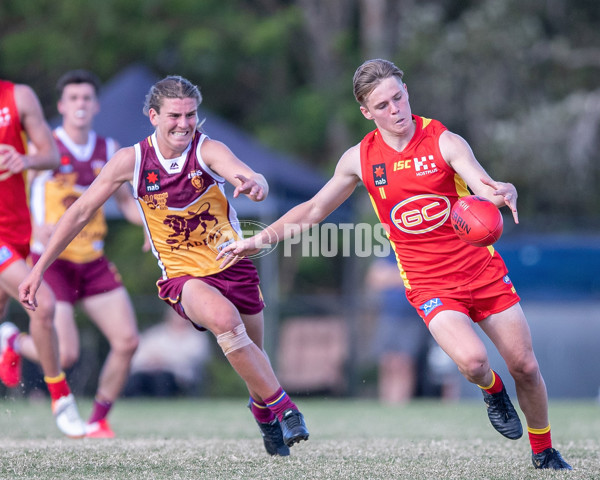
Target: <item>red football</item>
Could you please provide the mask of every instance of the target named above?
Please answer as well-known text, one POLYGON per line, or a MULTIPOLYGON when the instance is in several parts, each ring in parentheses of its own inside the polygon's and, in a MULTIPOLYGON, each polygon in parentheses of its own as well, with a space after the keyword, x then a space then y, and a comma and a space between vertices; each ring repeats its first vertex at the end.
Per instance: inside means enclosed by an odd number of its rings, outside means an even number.
POLYGON ((454 230, 458 237, 465 242, 475 246, 489 246, 496 242, 502 234, 503 228, 503 219, 499 209, 490 201, 480 196, 472 195, 459 198, 452 208, 451 213, 451 222, 454 230))

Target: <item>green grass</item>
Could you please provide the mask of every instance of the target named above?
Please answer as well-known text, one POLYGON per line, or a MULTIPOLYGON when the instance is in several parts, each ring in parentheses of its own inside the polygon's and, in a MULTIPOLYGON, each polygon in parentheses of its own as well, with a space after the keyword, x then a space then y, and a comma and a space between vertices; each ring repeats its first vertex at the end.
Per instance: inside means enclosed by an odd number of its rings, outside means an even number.
MULTIPOLYGON (((404 407, 383 406, 370 400, 308 399, 299 398, 298 403, 305 416, 311 435, 310 440, 293 446, 290 458, 272 458, 265 454, 257 428, 245 406, 245 399, 120 400, 111 414, 111 422, 119 437, 114 440, 72 440, 62 437, 53 423, 47 401, 30 402, 22 399, 0 401, 0 479, 103 479, 291 479, 496 479, 507 480, 560 478, 579 479, 600 479, 600 405, 593 402, 551 402, 551 412, 554 444, 575 468, 573 472, 536 471, 531 465, 528 440, 509 441, 497 434, 488 423, 483 402, 465 401, 453 405, 430 401, 416 401, 404 407)), ((90 400, 79 400, 80 409, 85 416, 91 407, 90 400)))

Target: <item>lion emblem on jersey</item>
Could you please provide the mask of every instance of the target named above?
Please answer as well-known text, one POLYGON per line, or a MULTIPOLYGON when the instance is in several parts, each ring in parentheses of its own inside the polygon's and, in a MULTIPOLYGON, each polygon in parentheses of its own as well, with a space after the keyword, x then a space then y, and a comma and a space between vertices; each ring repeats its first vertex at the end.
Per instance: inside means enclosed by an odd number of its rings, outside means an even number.
POLYGON ((173 232, 166 241, 169 244, 181 243, 189 240, 191 233, 202 227, 200 235, 206 233, 209 221, 213 223, 213 227, 218 224, 217 217, 210 213, 210 203, 206 202, 199 207, 197 211, 188 211, 188 217, 177 215, 168 215, 163 222, 163 223, 171 228, 173 232))
POLYGON ((197 192, 202 192, 205 188, 205 183, 203 178, 199 175, 198 175, 191 178, 191 182, 193 187, 195 188, 197 192))

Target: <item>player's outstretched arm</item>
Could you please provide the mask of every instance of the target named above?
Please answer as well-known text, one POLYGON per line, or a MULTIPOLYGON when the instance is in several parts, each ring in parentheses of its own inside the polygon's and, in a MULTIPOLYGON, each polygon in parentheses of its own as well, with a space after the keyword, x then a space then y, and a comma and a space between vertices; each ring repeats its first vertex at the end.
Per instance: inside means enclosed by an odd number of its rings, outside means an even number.
POLYGON ((254 171, 236 156, 224 143, 211 139, 207 139, 202 143, 201 150, 202 157, 209 168, 224 178, 235 187, 232 197, 236 198, 241 194, 246 195, 251 201, 263 201, 268 195, 269 189, 268 184, 264 176, 254 171))
POLYGON ((309 228, 323 220, 343 203, 352 193, 360 180, 360 163, 359 148, 355 146, 346 152, 339 161, 333 176, 313 198, 293 208, 261 232, 247 239, 231 243, 222 249, 217 256, 217 259, 224 259, 221 265, 222 269, 230 263, 235 263, 239 258, 253 254, 266 247, 309 228))
POLYGON ((441 135, 439 143, 441 153, 444 159, 458 174, 467 184, 474 194, 484 197, 494 203, 497 207, 508 206, 511 210, 515 223, 519 223, 516 201, 518 196, 516 189, 513 184, 493 180, 477 160, 474 155, 468 143, 460 136, 451 132, 447 131, 441 135))

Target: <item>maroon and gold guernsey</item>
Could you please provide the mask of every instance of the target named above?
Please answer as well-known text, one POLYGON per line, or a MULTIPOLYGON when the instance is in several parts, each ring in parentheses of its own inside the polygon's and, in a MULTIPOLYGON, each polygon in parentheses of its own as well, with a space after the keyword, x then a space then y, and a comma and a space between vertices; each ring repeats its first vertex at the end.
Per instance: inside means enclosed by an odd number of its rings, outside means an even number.
MULTIPOLYGON (((55 225, 67 209, 92 183, 115 151, 115 144, 112 139, 100 137, 92 130, 85 145, 77 145, 68 136, 61 126, 53 132, 60 156, 60 165, 57 169, 40 172, 31 181, 31 209, 33 220, 36 225, 55 225)), ((104 252, 104 242, 107 232, 107 227, 103 209, 100 207, 89 222, 60 255, 59 258, 77 263, 88 263, 101 257, 104 252)), ((45 246, 34 236, 31 249, 33 253, 41 254, 45 246)))
POLYGON ((157 148, 156 133, 135 145, 136 161, 133 183, 134 197, 138 200, 141 212, 154 254, 162 271, 162 279, 174 278, 186 275, 201 277, 214 274, 222 270, 219 262, 215 259, 219 249, 229 242, 242 238, 236 213, 229 203, 224 192, 225 180, 210 169, 201 158, 200 148, 203 141, 209 137, 197 131, 192 141, 184 153, 176 159, 165 159, 157 148))
MULTIPOLYGON (((31 224, 26 190, 25 173, 11 174, 7 169, 0 169, 0 239, 10 244, 17 245, 28 245, 31 235, 31 224)), ((26 135, 21 124, 19 114, 14 97, 14 83, 0 80, 0 144, 12 145, 21 154, 26 154, 26 135)))
POLYGON ((409 144, 399 153, 384 142, 378 130, 372 131, 361 141, 360 150, 362 178, 380 221, 385 227, 395 253, 406 289, 423 288, 449 288, 473 283, 497 253, 493 247, 474 247, 463 242, 454 233, 450 220, 451 208, 458 198, 469 194, 466 183, 443 159, 439 147, 439 136, 448 129, 438 121, 413 115, 416 130, 409 144))

